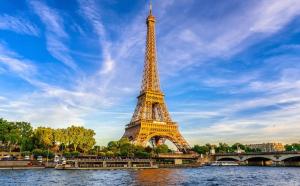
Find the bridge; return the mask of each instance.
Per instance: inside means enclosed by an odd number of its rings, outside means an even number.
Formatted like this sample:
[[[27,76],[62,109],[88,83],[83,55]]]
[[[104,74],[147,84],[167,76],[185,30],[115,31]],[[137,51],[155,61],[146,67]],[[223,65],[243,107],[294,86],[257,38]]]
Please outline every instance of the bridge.
[[[236,161],[242,164],[253,165],[271,165],[296,166],[300,166],[300,151],[285,151],[283,152],[261,152],[241,153],[218,153],[214,155],[213,155],[215,160],[218,161]]]

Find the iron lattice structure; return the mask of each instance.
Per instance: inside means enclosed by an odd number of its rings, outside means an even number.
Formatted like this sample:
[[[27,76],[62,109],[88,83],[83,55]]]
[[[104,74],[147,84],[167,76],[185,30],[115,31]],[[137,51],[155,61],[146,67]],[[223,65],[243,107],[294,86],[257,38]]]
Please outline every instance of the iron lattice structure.
[[[152,9],[150,4],[150,11],[149,15],[146,20],[147,26],[147,34],[146,43],[145,58],[144,71],[141,89],[136,108],[133,115],[130,123],[126,125],[125,134],[122,136],[128,138],[136,144],[139,145],[146,146],[149,141],[153,142],[154,146],[165,142],[166,138],[175,144],[179,151],[186,152],[190,149],[189,145],[179,132],[178,126],[176,122],[173,122],[167,109],[164,98],[164,94],[161,90],[160,85],[157,67],[156,42],[155,29],[155,18],[152,14]]]

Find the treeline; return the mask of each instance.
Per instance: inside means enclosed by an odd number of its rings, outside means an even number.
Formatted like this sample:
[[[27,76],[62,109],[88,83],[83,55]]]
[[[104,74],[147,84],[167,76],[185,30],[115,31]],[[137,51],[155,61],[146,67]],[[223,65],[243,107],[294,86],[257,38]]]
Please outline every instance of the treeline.
[[[117,141],[113,141],[109,142],[107,146],[99,147],[101,146],[95,146],[90,152],[90,154],[99,155],[97,156],[106,157],[120,157],[127,158],[125,157],[131,158],[135,157],[136,158],[149,158],[155,154],[160,153],[166,153],[171,152],[167,145],[164,144],[157,147],[153,148],[149,146],[145,147],[132,144],[129,140],[128,138],[123,138]]]
[[[104,157],[132,157],[147,158],[159,153],[165,153],[172,152],[167,145],[163,145],[153,148],[149,146],[147,147],[138,146],[131,143],[127,138],[123,138],[117,141],[110,141],[107,146],[95,146],[96,143],[95,138],[95,132],[91,129],[87,129],[80,126],[71,126],[67,128],[63,128],[55,129],[47,127],[39,127],[34,129],[29,122],[11,122],[0,118],[0,151],[13,152],[22,152],[23,155],[28,155],[32,154],[36,156],[53,157],[55,153],[63,154],[66,157],[76,157],[81,153],[101,156]],[[208,154],[213,148],[216,153],[220,153],[237,152],[238,149],[247,152],[260,152],[260,149],[252,149],[240,143],[236,143],[231,146],[225,143],[220,143],[216,145],[207,144],[202,146],[200,145],[195,145],[192,150],[200,154]],[[286,151],[300,151],[300,144],[295,143],[285,145]]]
[[[295,143],[291,144],[286,144],[285,147],[286,151],[300,151],[300,143]]]
[[[214,145],[208,144],[202,146],[198,145],[196,145],[191,149],[194,151],[200,154],[207,154],[212,150],[210,149],[214,149],[216,153],[230,153],[237,152],[238,150],[238,149],[243,151],[247,153],[248,152],[261,152],[261,149],[257,149],[249,148],[249,147],[245,145],[240,143],[236,143],[232,145],[231,146],[225,143],[219,143],[218,145]],[[294,143],[292,144],[287,144],[284,146],[286,151],[300,151],[300,144]]]
[[[11,122],[0,118],[0,135],[1,151],[12,152],[20,152],[24,155],[30,155],[48,157],[53,158],[55,153],[61,154],[67,157],[76,157],[81,153],[106,157],[129,157],[148,158],[157,153],[164,153],[171,152],[167,145],[161,145],[155,148],[138,146],[131,143],[127,138],[123,138],[117,141],[110,141],[107,146],[95,146],[96,142],[94,137],[95,133],[93,130],[78,126],[73,126],[66,128],[55,129],[47,127],[39,127],[34,129],[29,122]]]
[[[216,153],[230,153],[235,152],[239,149],[244,151],[247,152],[260,152],[260,149],[252,149],[240,143],[236,143],[232,145],[231,146],[225,143],[220,143],[217,145],[207,144],[202,146],[198,145],[196,145],[191,149],[194,151],[200,154],[207,154],[212,150],[210,149],[214,149]]]
[[[45,150],[53,152],[70,151],[87,152],[92,149],[96,142],[94,138],[95,134],[93,130],[78,126],[73,126],[63,129],[55,129],[47,127],[39,127],[34,130],[30,123],[26,122],[11,122],[0,118],[0,134],[1,150],[11,152],[27,152],[25,151],[31,152],[35,151],[44,152]]]

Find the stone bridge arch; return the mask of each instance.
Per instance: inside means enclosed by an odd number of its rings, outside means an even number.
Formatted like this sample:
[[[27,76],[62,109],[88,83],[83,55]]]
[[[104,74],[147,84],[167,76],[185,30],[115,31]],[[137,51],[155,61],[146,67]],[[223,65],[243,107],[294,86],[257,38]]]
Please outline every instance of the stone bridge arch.
[[[281,156],[278,158],[278,161],[284,161],[291,158],[300,158],[300,154],[291,154],[287,155]]]
[[[225,157],[219,156],[221,157],[217,157],[216,160],[217,161],[241,161],[239,157],[237,156],[230,156],[232,157],[228,156],[230,157],[224,156]]]
[[[253,157],[248,157],[244,160],[247,162],[247,165],[254,166],[269,166],[273,165],[273,163],[274,161],[272,157],[268,156],[251,156]]]

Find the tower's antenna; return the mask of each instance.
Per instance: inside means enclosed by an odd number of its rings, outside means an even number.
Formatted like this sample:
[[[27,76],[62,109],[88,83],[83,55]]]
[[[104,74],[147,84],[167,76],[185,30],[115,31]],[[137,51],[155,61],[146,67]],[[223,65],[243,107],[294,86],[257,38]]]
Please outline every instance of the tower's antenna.
[[[152,15],[152,0],[150,0],[150,15]]]

